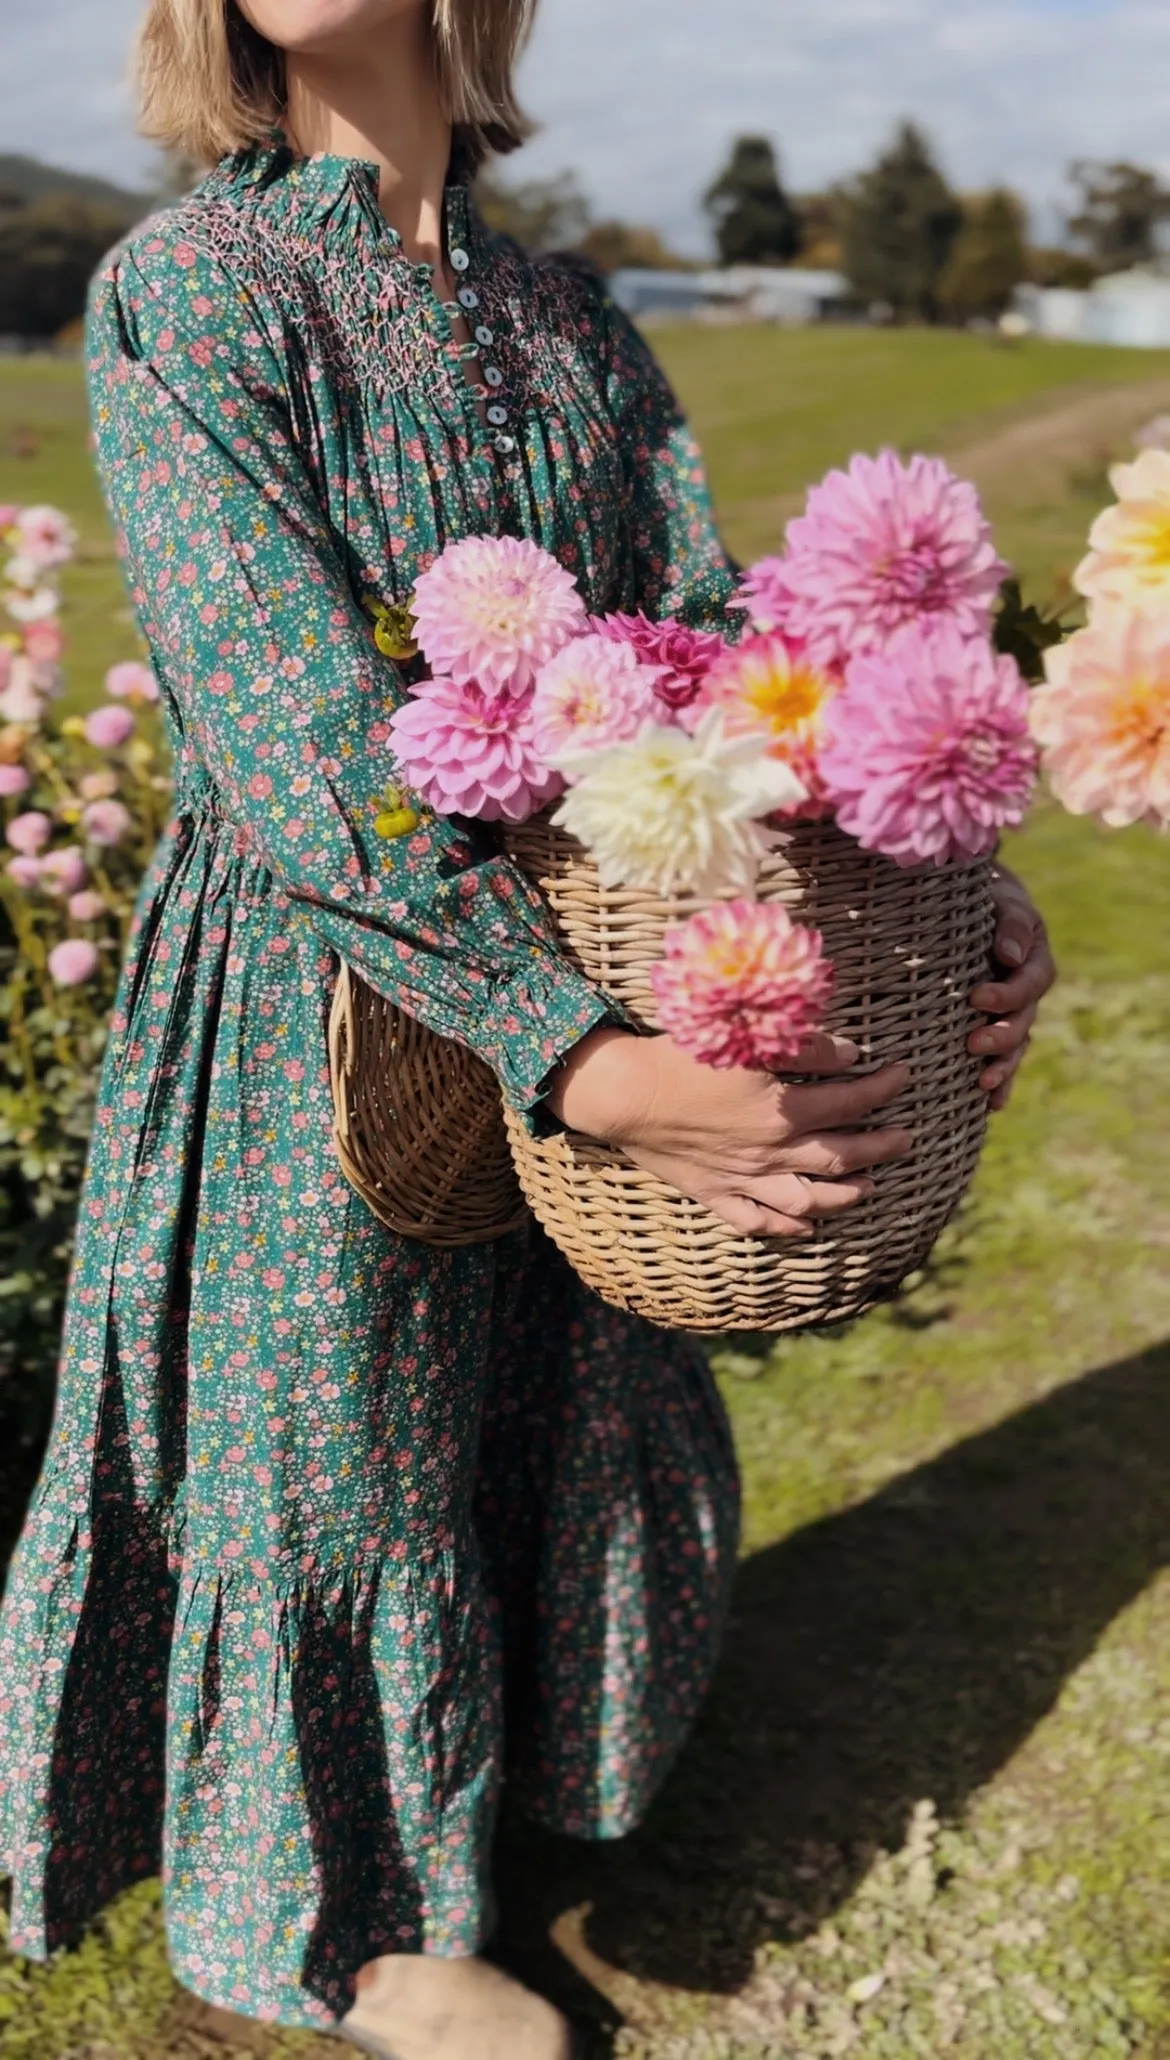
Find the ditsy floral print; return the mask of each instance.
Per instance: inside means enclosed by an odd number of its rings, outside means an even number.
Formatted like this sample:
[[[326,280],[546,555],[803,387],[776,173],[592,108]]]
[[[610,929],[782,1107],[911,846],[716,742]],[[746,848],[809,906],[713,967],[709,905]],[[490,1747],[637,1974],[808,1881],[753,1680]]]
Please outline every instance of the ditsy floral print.
[[[325,1027],[339,956],[424,1022],[481,1053],[517,1109],[535,1113],[551,1069],[608,1006],[558,955],[540,903],[479,829],[430,817],[391,842],[373,832],[389,773],[385,724],[405,687],[371,632],[450,538],[481,532],[532,536],[575,571],[591,604],[719,622],[733,579],[714,534],[698,456],[650,354],[593,277],[567,262],[533,262],[482,227],[461,184],[448,192],[446,230],[491,396],[476,391],[429,272],[409,263],[378,209],[373,168],[341,159],[299,160],[280,142],[226,160],[195,195],[136,234],[94,282],[88,344],[97,455],[174,739],[176,812],[145,884],[112,1028],[81,1218],[54,1435],[0,1617],[0,1854],[14,1878],[12,1945],[36,1957],[69,1939],[111,1895],[161,1865],[177,1977],[213,2003],[291,2026],[330,2022],[347,2009],[359,1965],[384,1951],[474,1953],[487,1927],[486,1865],[501,1778],[547,1824],[584,1837],[617,1836],[636,1822],[686,1732],[711,1672],[735,1550],[738,1494],[726,1423],[698,1352],[598,1304],[535,1231],[450,1253],[394,1239],[345,1185],[332,1149]]]

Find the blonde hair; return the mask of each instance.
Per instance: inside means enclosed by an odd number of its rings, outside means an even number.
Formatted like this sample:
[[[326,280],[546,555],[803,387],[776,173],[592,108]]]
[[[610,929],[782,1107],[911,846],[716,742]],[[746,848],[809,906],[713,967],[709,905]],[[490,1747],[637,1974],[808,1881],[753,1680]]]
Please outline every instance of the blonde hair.
[[[233,0],[149,0],[136,45],[135,64],[142,132],[182,157],[204,166],[247,144],[267,140],[284,115],[286,100],[284,53],[251,26]],[[504,154],[519,147],[531,130],[515,95],[514,68],[531,26],[537,0],[430,0],[439,80],[446,107],[473,167],[493,152]]]

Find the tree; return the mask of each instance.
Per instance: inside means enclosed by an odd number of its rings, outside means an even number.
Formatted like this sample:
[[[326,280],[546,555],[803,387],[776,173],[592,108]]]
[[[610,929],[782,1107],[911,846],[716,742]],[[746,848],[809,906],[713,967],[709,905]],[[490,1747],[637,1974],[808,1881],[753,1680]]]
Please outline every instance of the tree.
[[[1029,275],[1026,210],[1017,196],[1007,189],[997,188],[986,194],[971,197],[964,206],[964,220],[938,287],[939,305],[948,316],[963,323],[980,317],[995,320],[1007,310],[1016,288]]]
[[[799,216],[782,186],[774,147],[765,137],[743,136],[734,144],[729,162],[707,192],[704,205],[713,222],[719,256],[723,264],[788,264],[800,253],[801,241]]]
[[[47,195],[26,205],[9,195],[0,204],[0,333],[32,338],[51,338],[83,314],[88,283],[97,265],[128,227],[124,213],[105,204],[59,195]]]
[[[657,230],[647,226],[625,223],[616,219],[597,222],[590,226],[576,246],[602,272],[607,274],[624,267],[651,269],[690,269],[689,264],[670,250]]]
[[[1152,262],[1158,254],[1158,230],[1170,216],[1170,193],[1153,172],[1123,160],[1107,163],[1083,160],[1072,165],[1070,177],[1080,193],[1080,210],[1068,221],[1069,232],[1088,249],[1103,271],[1114,271]]]
[[[573,173],[565,172],[552,179],[528,181],[513,187],[489,175],[480,175],[475,192],[482,214],[490,228],[510,236],[528,250],[536,253],[579,247],[590,225],[590,209]]]
[[[842,192],[842,251],[844,268],[857,294],[869,303],[887,303],[897,318],[933,321],[938,317],[938,287],[962,224],[962,209],[933,159],[928,141],[917,127],[907,122],[875,165]]]

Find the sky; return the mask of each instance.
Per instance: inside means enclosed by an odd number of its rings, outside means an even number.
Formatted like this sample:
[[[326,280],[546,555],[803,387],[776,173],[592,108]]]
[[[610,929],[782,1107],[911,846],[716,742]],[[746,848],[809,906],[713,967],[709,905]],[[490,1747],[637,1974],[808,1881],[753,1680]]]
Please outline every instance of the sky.
[[[1129,156],[1170,174],[1170,7],[1165,0],[546,0],[522,76],[527,103],[544,130],[515,165],[534,176],[575,169],[596,211],[654,224],[686,252],[705,247],[700,197],[736,133],[760,131],[775,139],[789,184],[805,191],[852,172],[873,157],[901,115],[912,115],[928,127],[949,177],[965,190],[1007,180],[1031,202],[1042,234],[1051,234],[1065,200],[1064,169],[1073,157]],[[140,0],[23,0],[5,23],[0,105],[0,150],[20,150],[136,185],[150,181],[151,155],[134,136],[121,74]]]

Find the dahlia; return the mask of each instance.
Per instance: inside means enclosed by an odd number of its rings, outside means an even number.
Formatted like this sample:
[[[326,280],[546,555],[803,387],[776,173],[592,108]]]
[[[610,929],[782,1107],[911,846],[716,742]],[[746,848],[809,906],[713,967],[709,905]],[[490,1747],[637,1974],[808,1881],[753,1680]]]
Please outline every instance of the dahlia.
[[[475,684],[486,692],[525,692],[533,686],[538,670],[571,639],[588,629],[588,616],[573,577],[549,554],[527,539],[479,537],[450,544],[417,583],[412,606],[417,640],[433,672],[461,685]]]
[[[8,823],[5,833],[6,841],[12,850],[23,856],[38,857],[48,843],[51,834],[52,826],[49,816],[42,811],[32,810],[19,814]]]
[[[642,611],[634,615],[618,613],[594,619],[594,629],[603,637],[632,648],[643,663],[656,669],[655,693],[664,710],[672,714],[689,706],[696,698],[706,676],[726,648],[723,638],[716,634],[694,630],[672,618],[654,623]]]
[[[889,449],[875,459],[855,456],[847,472],[835,471],[809,495],[806,514],[788,525],[786,555],[749,572],[740,596],[759,627],[777,628],[803,642],[814,665],[838,668],[860,653],[883,648],[899,629],[929,616],[950,622],[965,636],[987,635],[999,589],[1009,569],[997,555],[973,485],[958,479],[942,461],[917,455],[905,464]]]
[[[41,571],[54,569],[64,564],[72,557],[77,541],[77,531],[65,515],[50,506],[39,504],[23,508],[17,513],[15,521],[17,555],[30,561]]]
[[[106,675],[105,690],[112,698],[153,703],[159,700],[160,694],[157,678],[149,665],[136,661],[123,661],[109,669]]]
[[[89,841],[102,848],[112,848],[118,845],[133,827],[133,819],[123,803],[115,799],[97,799],[88,804],[82,812],[82,827]]]
[[[69,916],[74,920],[85,922],[96,921],[106,913],[107,905],[100,893],[88,888],[70,895],[67,904]]]
[[[1047,683],[1034,692],[1031,705],[1032,734],[1043,748],[1043,768],[1059,801],[1073,814],[1097,814],[1108,826],[1119,827],[1143,820],[1170,829],[1170,614],[1133,614],[1103,608],[1092,623],[1046,655]]]
[[[811,664],[800,647],[777,633],[749,636],[738,647],[728,647],[706,677],[697,700],[683,713],[683,725],[688,728],[710,708],[720,709],[728,735],[752,734],[764,742],[770,755],[792,765],[808,792],[800,813],[820,813],[825,805],[817,765],[825,715],[840,682]]]
[[[486,820],[523,821],[563,790],[563,779],[545,765],[535,745],[531,693],[520,696],[506,690],[491,692],[475,682],[461,683],[440,677],[422,683],[407,702],[391,717],[389,726],[395,759],[405,782],[441,814],[463,815]]]
[[[0,797],[11,798],[27,791],[31,783],[31,778],[26,768],[21,764],[0,761]]]
[[[901,865],[972,858],[991,852],[1002,829],[1020,823],[1035,785],[1036,753],[1028,732],[1028,692],[1014,659],[996,654],[985,640],[965,638],[953,622],[923,622],[899,630],[885,650],[856,658],[847,669],[845,687],[830,705],[826,720],[828,740],[820,759],[821,776],[841,827],[868,850],[879,851]]]
[[[49,953],[47,963],[50,975],[56,984],[63,986],[77,986],[88,980],[97,969],[99,958],[95,945],[87,939],[71,938],[58,943]]]
[[[655,720],[655,674],[640,661],[632,645],[610,641],[598,633],[574,639],[540,669],[533,702],[534,736],[538,752],[545,761],[568,771],[570,760],[636,736],[644,722]]]
[[[115,749],[125,743],[134,730],[135,718],[130,709],[116,702],[104,704],[91,712],[84,720],[85,736],[90,744],[103,749]]]
[[[42,876],[55,892],[65,895],[75,894],[83,888],[87,880],[88,870],[84,854],[78,846],[63,846],[47,852],[41,861]]]
[[[5,595],[5,605],[10,617],[24,625],[43,621],[56,615],[60,605],[59,596],[51,586],[45,585],[30,591],[13,589]]]
[[[762,818],[797,805],[805,792],[791,768],[760,753],[758,739],[727,737],[719,711],[711,712],[691,737],[678,729],[648,724],[636,739],[596,753],[562,803],[555,820],[583,843],[595,860],[603,884],[672,893],[721,894],[752,889],[762,858],[777,840]]]
[[[38,690],[33,666],[22,652],[11,656],[9,663],[0,669],[0,716],[5,722],[33,726],[39,725],[45,713],[45,696]]]
[[[821,1027],[833,987],[833,967],[825,960],[821,933],[795,923],[781,905],[740,900],[717,904],[667,931],[664,958],[650,970],[659,1027],[695,1059],[719,1069],[742,1067],[774,1071],[795,1060],[811,1035]]]
[[[1090,533],[1090,552],[1074,574],[1074,583],[1083,595],[1095,602],[1120,603],[1134,608],[1163,604],[1170,600],[1170,451],[1147,448],[1134,463],[1115,466],[1109,475],[1118,503],[1099,514]]]

